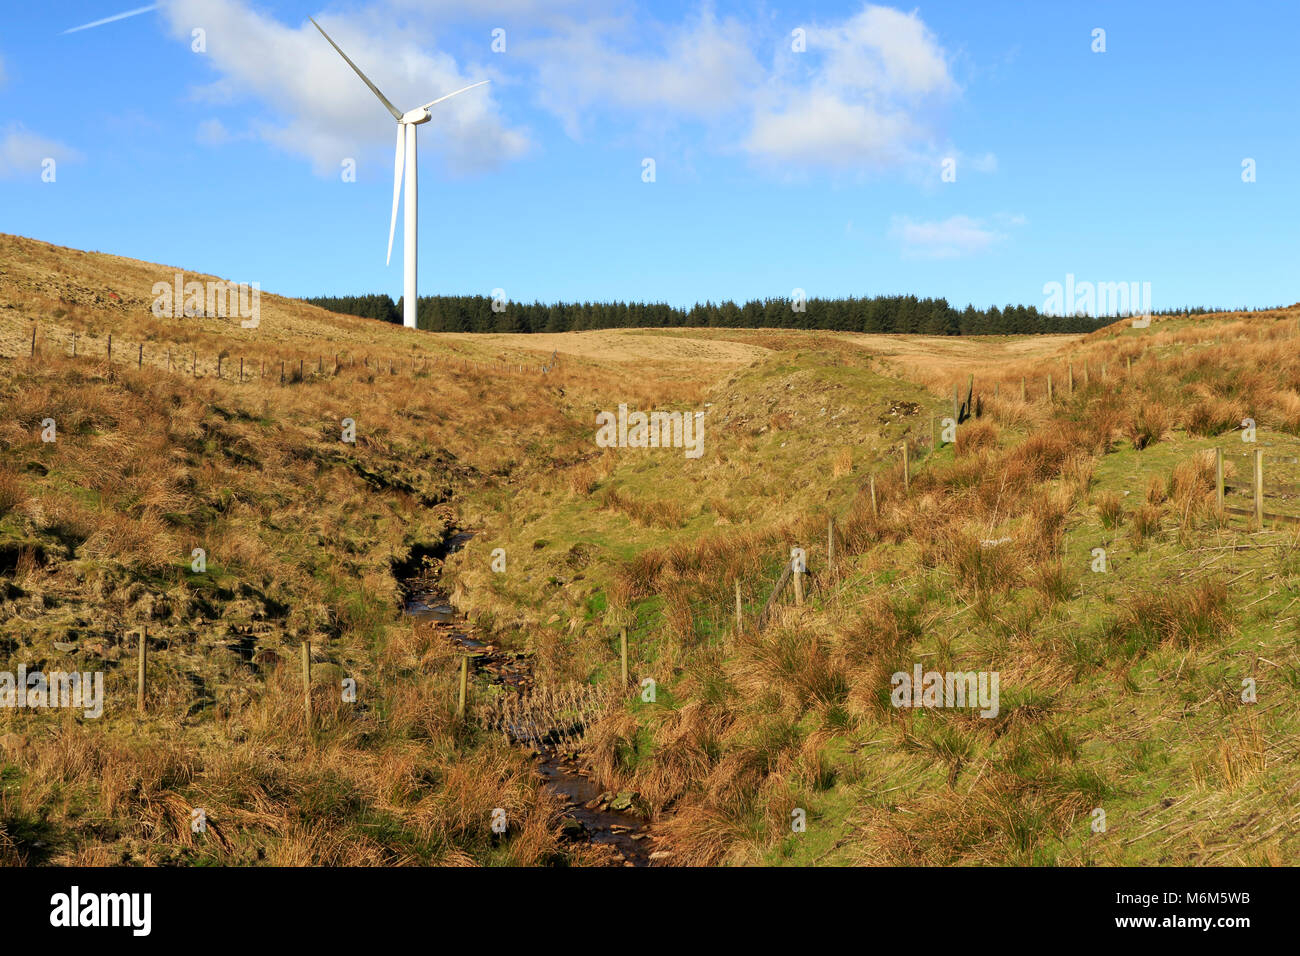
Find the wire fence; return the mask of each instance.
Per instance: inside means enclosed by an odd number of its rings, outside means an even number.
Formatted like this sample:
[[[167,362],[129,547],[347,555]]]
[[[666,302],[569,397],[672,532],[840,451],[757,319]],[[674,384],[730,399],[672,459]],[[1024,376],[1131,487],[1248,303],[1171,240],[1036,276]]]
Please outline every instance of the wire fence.
[[[112,336],[98,337],[61,330],[54,332],[33,327],[27,353],[32,362],[54,354],[69,358],[105,363],[110,370],[148,367],[195,378],[212,378],[237,384],[266,383],[289,385],[329,379],[346,371],[417,378],[450,371],[549,376],[562,364],[556,350],[546,362],[515,362],[500,358],[485,360],[455,354],[405,357],[350,351],[308,354],[269,349],[263,353],[250,349],[250,354],[232,354],[229,348],[214,352],[178,343],[133,342]]]

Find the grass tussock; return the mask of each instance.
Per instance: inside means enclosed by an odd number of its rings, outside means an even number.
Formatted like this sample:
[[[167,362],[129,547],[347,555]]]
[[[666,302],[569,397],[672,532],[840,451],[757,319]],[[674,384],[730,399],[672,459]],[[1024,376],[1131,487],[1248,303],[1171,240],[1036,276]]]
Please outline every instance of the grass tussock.
[[[606,509],[623,514],[638,524],[646,527],[677,528],[686,523],[687,515],[685,507],[677,500],[665,498],[642,498],[616,488],[608,488],[603,495],[603,505]]]
[[[1109,529],[1117,528],[1123,523],[1124,511],[1121,497],[1115,491],[1105,491],[1096,497],[1095,506],[1098,517],[1104,528]]]
[[[1234,620],[1226,586],[1221,581],[1205,580],[1200,582],[1171,586],[1156,592],[1135,595],[1124,602],[1118,615],[1107,631],[1108,641],[1121,648],[1126,657],[1134,657],[1160,646],[1170,645],[1182,648],[1192,648],[1226,638]]]
[[[1172,419],[1167,409],[1162,405],[1152,402],[1147,402],[1135,409],[1124,426],[1126,435],[1134,448],[1140,451],[1162,440],[1170,427]]]

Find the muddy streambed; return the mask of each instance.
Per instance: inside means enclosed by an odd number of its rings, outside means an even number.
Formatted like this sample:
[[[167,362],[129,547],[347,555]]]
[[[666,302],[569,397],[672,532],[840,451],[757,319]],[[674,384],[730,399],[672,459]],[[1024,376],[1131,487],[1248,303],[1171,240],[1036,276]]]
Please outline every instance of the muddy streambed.
[[[654,840],[646,819],[630,809],[628,796],[605,792],[593,782],[581,763],[562,748],[565,734],[511,734],[513,740],[531,752],[544,786],[560,798],[563,808],[562,834],[564,838],[610,848],[613,859],[627,866],[650,866]],[[474,634],[473,625],[454,608],[437,572],[422,560],[427,555],[439,564],[450,554],[458,551],[473,535],[462,531],[448,538],[443,545],[412,558],[404,568],[397,568],[404,592],[404,610],[411,618],[434,625],[444,639],[469,655],[474,672],[505,688],[507,693],[526,694],[534,688],[532,662],[526,654],[504,650]]]

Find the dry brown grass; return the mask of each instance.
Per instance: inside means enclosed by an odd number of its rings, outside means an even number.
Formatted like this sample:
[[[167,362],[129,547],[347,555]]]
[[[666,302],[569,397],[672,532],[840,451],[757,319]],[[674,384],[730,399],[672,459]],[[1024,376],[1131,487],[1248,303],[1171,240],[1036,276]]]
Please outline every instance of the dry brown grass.
[[[1145,504],[1139,508],[1133,513],[1130,525],[1130,537],[1136,547],[1142,547],[1149,538],[1160,533],[1164,511],[1159,505]]]
[[[0,629],[19,638],[16,659],[49,658],[51,641],[70,641],[108,672],[106,715],[101,722],[52,722],[22,711],[0,713],[0,728],[32,742],[9,758],[22,774],[23,788],[7,796],[6,819],[20,823],[0,837],[0,855],[13,862],[377,865],[507,862],[523,865],[580,857],[556,843],[555,813],[525,756],[511,746],[477,740],[454,715],[455,658],[397,623],[391,560],[417,541],[437,542],[450,514],[438,505],[479,466],[492,473],[503,459],[476,437],[487,380],[472,370],[432,391],[412,388],[409,374],[376,374],[362,362],[281,385],[277,375],[240,384],[208,374],[196,380],[155,368],[110,367],[46,350],[36,360],[0,363],[4,453],[0,468],[0,519],[7,537],[24,543],[13,552],[13,593],[37,602],[23,621],[14,602],[0,602]],[[493,426],[507,444],[574,427],[557,394],[524,377],[504,400],[506,414]],[[150,720],[118,719],[133,696],[120,637],[142,620],[151,625]],[[301,639],[310,637],[317,653],[316,745],[306,745],[299,676],[289,667]],[[359,680],[363,707],[342,703],[335,681],[346,673]],[[495,842],[486,822],[498,805],[510,813],[510,838]],[[338,441],[345,416],[359,423],[355,447]],[[189,812],[198,806],[207,812],[207,833],[192,833]],[[207,551],[206,576],[189,570],[193,547]],[[56,420],[58,441],[40,441],[41,421]],[[249,639],[256,664],[230,649]]]
[[[832,477],[839,478],[851,473],[853,466],[853,452],[850,446],[845,446],[840,448],[835,457],[832,466]]]
[[[684,524],[687,518],[685,507],[677,500],[665,498],[644,499],[617,488],[607,488],[602,497],[604,508],[626,515],[637,524],[649,527],[676,528]]]
[[[1141,449],[1180,433],[1216,434],[1248,415],[1277,428],[1295,429],[1300,371],[1293,334],[1261,318],[1128,337],[1110,329],[1081,339],[923,342],[901,336],[830,345],[841,359],[866,344],[896,369],[911,362],[945,398],[955,372],[977,363],[986,416],[962,426],[952,463],[925,458],[906,491],[896,459],[903,421],[875,449],[845,432],[818,445],[811,509],[766,507],[790,475],[775,463],[763,424],[801,438],[799,414],[761,403],[722,375],[756,355],[814,348],[823,334],[737,330],[585,333],[571,338],[562,380],[445,363],[550,351],[543,337],[418,336],[269,299],[265,337],[244,337],[228,324],[162,322],[113,308],[121,341],[148,343],[143,371],[85,360],[105,347],[93,305],[42,301],[39,362],[2,365],[0,522],[25,537],[11,552],[15,586],[122,629],[144,614],[155,626],[157,675],[148,700],[158,724],[43,728],[36,747],[15,748],[24,788],[3,794],[0,862],[33,862],[28,820],[53,820],[59,861],[113,862],[127,846],[134,862],[437,864],[582,862],[554,842],[556,810],[520,753],[454,717],[454,652],[432,632],[397,620],[391,558],[442,533],[451,499],[472,488],[473,522],[505,537],[519,518],[554,506],[609,553],[631,555],[615,570],[569,560],[571,540],[543,544],[547,583],[534,593],[472,577],[459,591],[513,623],[536,592],[556,627],[500,625],[532,650],[539,674],[582,678],[611,669],[607,627],[635,627],[634,660],[671,688],[671,703],[616,708],[588,734],[592,773],[603,786],[636,790],[680,863],[756,863],[789,839],[789,817],[866,760],[873,801],[853,821],[851,856],[872,862],[1042,863],[1106,790],[1061,714],[1088,698],[1056,702],[1105,666],[1165,649],[1179,655],[1224,641],[1236,620],[1224,585],[1201,581],[1127,595],[1098,634],[1071,634],[1062,614],[1083,570],[1063,562],[1066,529],[1086,515],[1098,461],[1121,435]],[[613,451],[591,448],[591,410],[621,399],[639,407],[718,399],[736,437],[699,463],[707,478],[685,505]],[[1020,693],[996,723],[896,711],[887,698],[891,675],[924,655],[942,668],[998,665]],[[815,564],[805,608],[780,607],[762,634],[749,623],[793,545],[824,541],[826,512],[836,513],[842,550],[834,577]],[[1130,530],[1141,544],[1207,500],[1203,457],[1149,488]],[[1245,788],[1267,765],[1247,728],[1207,755],[1207,773]],[[306,635],[317,649],[317,741],[307,745],[293,652]],[[824,478],[876,475],[878,515],[862,489],[847,514]],[[1063,383],[1065,362],[1090,363],[1090,384],[1046,402],[1043,375]],[[164,348],[204,351],[197,381],[159,368]],[[254,383],[214,379],[218,351],[258,367]],[[0,353],[21,356],[27,317],[4,317]],[[207,545],[215,579],[197,581],[186,570],[190,547]],[[359,675],[366,707],[344,706],[335,684],[343,673]],[[188,834],[185,812],[201,800],[215,826],[208,839]],[[346,343],[341,366],[295,362],[335,339]],[[35,617],[45,642],[69,628],[54,603]],[[1104,490],[1093,501],[1107,527],[1123,520],[1120,497]],[[495,806],[508,809],[510,838],[494,842],[484,822]],[[47,413],[60,420],[60,445],[45,448],[34,436]],[[744,628],[727,624],[737,582],[751,611]],[[253,670],[229,646],[251,632],[261,659]],[[341,418],[359,422],[357,446],[339,447]],[[26,272],[58,261],[22,247]],[[75,329],[83,359],[58,357]],[[130,696],[130,677],[120,667],[112,693]],[[121,267],[132,283],[153,275],[139,264]],[[840,747],[883,745],[880,758]],[[65,813],[73,794],[85,825]]]
[[[28,500],[25,491],[25,484],[16,470],[10,466],[0,467],[0,519],[20,507]]]
[[[595,469],[586,465],[581,465],[570,471],[570,486],[574,494],[582,498],[590,496],[599,483]]]
[[[1247,719],[1237,722],[1233,727],[1229,737],[1220,744],[1215,754],[1216,768],[1221,775],[1224,785],[1230,790],[1237,790],[1267,770],[1267,744],[1256,719],[1251,714]]]
[[[1146,501],[1149,505],[1156,506],[1162,505],[1167,500],[1166,481],[1158,474],[1152,476],[1148,482],[1146,492]]]
[[[1130,653],[1135,654],[1166,644],[1182,647],[1195,647],[1208,641],[1221,640],[1233,622],[1233,614],[1226,586],[1220,581],[1208,579],[1200,582],[1170,586],[1159,592],[1135,594],[1124,603],[1108,634],[1111,641],[1123,641]]]
[[[1168,496],[1180,511],[1186,513],[1195,507],[1209,504],[1212,500],[1215,490],[1215,457],[1212,451],[1206,451],[1190,459],[1176,465],[1169,477],[1167,491]]]
[[[984,449],[996,447],[998,441],[999,429],[992,421],[985,419],[980,419],[964,425],[958,429],[955,447],[955,456],[960,457],[967,457]]]
[[[1097,496],[1095,506],[1103,527],[1110,529],[1118,527],[1122,524],[1124,517],[1124,511],[1121,497],[1115,491],[1106,491]]]
[[[1141,450],[1161,440],[1171,426],[1171,419],[1165,406],[1145,402],[1133,412],[1125,425],[1125,432],[1135,449]]]

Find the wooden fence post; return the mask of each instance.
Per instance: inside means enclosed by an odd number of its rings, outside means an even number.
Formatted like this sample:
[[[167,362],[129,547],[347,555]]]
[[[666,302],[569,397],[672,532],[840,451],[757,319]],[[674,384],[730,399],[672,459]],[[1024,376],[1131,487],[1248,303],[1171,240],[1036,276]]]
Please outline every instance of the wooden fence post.
[[[147,652],[147,629],[146,625],[141,625],[139,636],[137,682],[137,705],[138,713],[143,716],[145,711]]]
[[[1132,356],[1126,356],[1126,372],[1131,373],[1132,361]]]
[[[953,419],[955,423],[958,420],[960,412],[959,397],[959,385],[954,382],[953,391]]]
[[[37,331],[34,324],[33,328],[31,340],[31,356],[34,357],[36,349],[36,339]]]
[[[786,560],[783,565],[782,573],[769,595],[763,607],[758,616],[756,623],[757,628],[760,632],[765,626],[771,610],[779,598],[792,575],[792,564],[791,560]]]
[[[217,372],[217,376],[219,380],[222,376],[223,354],[218,354]]]
[[[143,352],[143,345],[142,342],[139,346],[138,357],[138,368],[142,368]]]
[[[1086,359],[1083,366],[1083,384],[1085,388],[1088,387],[1090,381],[1089,368],[1089,364]]]
[[[107,339],[107,361],[111,364],[112,346],[112,336],[110,332]]]
[[[932,413],[930,420],[931,451],[936,451],[939,447],[939,441],[938,434],[936,430],[936,416]]]
[[[241,385],[242,383],[244,372],[244,360],[242,356],[240,357],[239,374],[239,381]]]
[[[1254,455],[1254,488],[1255,516],[1257,524],[1262,528],[1264,521],[1264,489],[1263,466],[1263,450],[1256,448]]]
[[[1052,375],[1048,372],[1047,379],[1047,388],[1046,397],[1049,404],[1053,402],[1053,382]]]
[[[620,651],[622,684],[626,686],[628,682],[628,672],[627,653],[628,649],[627,632],[625,627],[620,630]]]
[[[869,479],[870,487],[870,494],[873,517],[878,517],[879,513],[875,484],[874,474],[872,474]]]
[[[457,709],[457,716],[463,718],[466,704],[468,679],[468,662],[469,658],[468,654],[463,654],[461,658],[461,663],[459,679],[459,689]]]
[[[1072,362],[1068,364],[1068,393],[1071,397],[1074,393],[1074,374],[1073,365]]]
[[[1026,377],[1022,375],[1020,387],[1020,399],[1022,403],[1026,402],[1027,398],[1026,381]]]
[[[792,567],[795,600],[796,606],[802,607],[804,603],[804,591],[803,582],[804,570],[797,567]]]
[[[743,628],[743,617],[741,587],[738,578],[735,583],[735,606],[736,624],[738,629]]]
[[[833,516],[828,516],[828,563],[827,568],[828,572],[833,570],[835,562],[835,539],[834,520]]]
[[[304,640],[301,646],[304,705],[305,719],[309,737],[312,731],[311,667],[311,644],[309,640]]]
[[[1216,495],[1216,502],[1217,510],[1222,514],[1225,504],[1223,453],[1222,448],[1216,446],[1215,453]]]
[[[903,477],[904,481],[905,492],[910,492],[910,477],[909,454],[908,443],[905,436],[902,451]]]

